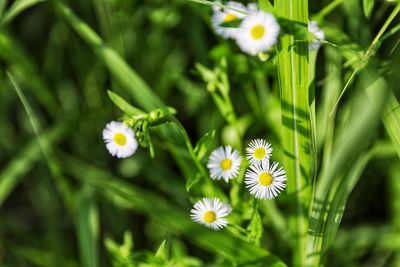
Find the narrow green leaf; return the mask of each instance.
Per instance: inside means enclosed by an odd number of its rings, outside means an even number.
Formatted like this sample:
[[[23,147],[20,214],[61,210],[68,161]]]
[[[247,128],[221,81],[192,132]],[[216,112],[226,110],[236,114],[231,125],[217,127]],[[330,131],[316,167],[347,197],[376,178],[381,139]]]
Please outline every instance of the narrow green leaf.
[[[361,77],[367,91],[373,91],[375,97],[368,99],[366,95],[362,94],[355,99],[354,109],[348,123],[345,127],[340,136],[336,139],[336,145],[331,157],[330,164],[321,171],[321,176],[318,180],[318,184],[313,201],[310,219],[310,224],[308,254],[308,266],[320,266],[321,257],[331,243],[337,231],[346,201],[348,196],[358,179],[362,170],[369,158],[365,157],[365,149],[371,139],[371,136],[374,132],[386,101],[388,89],[385,85],[382,77],[373,75],[372,67],[367,67],[362,73]]]
[[[382,117],[382,121],[389,136],[391,141],[392,141],[397,152],[399,158],[400,160],[400,105],[393,92],[390,92],[385,108],[384,113]]]
[[[364,15],[369,19],[371,16],[373,9],[375,0],[363,0],[363,7]]]
[[[7,4],[7,0],[1,0],[0,3],[0,21],[1,21],[3,17],[4,9],[5,9]]]
[[[273,13],[273,11],[274,7],[272,5],[269,0],[260,0],[258,1],[260,10],[262,10],[268,12]]]
[[[263,227],[261,218],[259,213],[258,210],[255,210],[252,218],[248,227],[248,229],[250,232],[250,238],[251,242],[254,242],[258,247],[260,244],[261,239],[263,232]]]
[[[5,12],[2,20],[1,23],[2,24],[8,23],[19,14],[25,10],[33,6],[42,2],[44,2],[47,0],[16,0],[7,12]]]
[[[155,255],[155,257],[159,258],[165,261],[169,260],[168,259],[168,255],[166,245],[166,241],[165,239],[159,247]]]
[[[194,153],[195,153],[198,160],[202,160],[207,153],[213,140],[214,140],[215,134],[215,130],[212,131],[207,133],[203,135],[197,143],[194,149]]]
[[[189,192],[191,188],[199,182],[200,182],[202,177],[200,173],[195,173],[197,174],[193,176],[188,179],[185,186],[187,192]]]
[[[137,108],[131,105],[125,100],[121,97],[115,93],[109,90],[107,91],[109,96],[109,97],[116,106],[127,115],[130,116],[132,116],[144,114],[146,113]]]
[[[306,249],[307,245],[308,217],[308,211],[310,203],[311,189],[311,165],[313,167],[311,153],[311,144],[315,143],[312,138],[311,132],[310,111],[310,103],[309,96],[314,94],[308,90],[310,83],[308,80],[309,65],[308,58],[308,40],[301,35],[293,35],[283,34],[280,39],[280,44],[278,56],[278,70],[279,84],[281,99],[282,123],[283,123],[282,134],[283,147],[285,155],[283,164],[287,174],[287,193],[289,197],[290,207],[289,228],[291,232],[293,243],[293,266],[304,266],[306,261],[307,255]],[[308,0],[295,1],[275,0],[275,11],[279,12],[279,16],[292,24],[303,28],[303,32],[307,29],[308,21]]]
[[[79,197],[77,208],[76,217],[76,222],[78,242],[80,251],[81,262],[81,266],[86,267],[97,267],[99,263],[98,260],[99,256],[98,251],[99,221],[99,217],[94,197],[93,190],[89,187],[84,187]]]

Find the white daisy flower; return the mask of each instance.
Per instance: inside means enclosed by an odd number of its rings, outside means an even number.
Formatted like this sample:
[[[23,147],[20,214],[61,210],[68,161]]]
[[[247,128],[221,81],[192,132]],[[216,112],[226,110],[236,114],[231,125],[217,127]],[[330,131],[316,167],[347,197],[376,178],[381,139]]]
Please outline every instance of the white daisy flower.
[[[239,47],[246,53],[253,55],[270,50],[272,46],[276,44],[279,36],[280,28],[278,22],[272,14],[260,11],[249,14],[247,17],[246,16],[243,20],[240,27],[238,29],[236,40]]]
[[[213,151],[210,156],[209,161],[207,165],[210,171],[210,177],[215,180],[218,180],[222,178],[227,182],[231,179],[235,178],[238,175],[242,159],[238,151],[229,146],[224,147],[220,147]]]
[[[214,230],[220,230],[228,224],[226,217],[231,213],[232,209],[228,204],[222,202],[217,198],[203,198],[203,199],[195,203],[192,210],[190,215],[192,220],[199,223],[204,225]]]
[[[279,193],[285,189],[286,185],[286,176],[285,171],[281,166],[278,170],[278,163],[276,162],[270,165],[269,160],[260,165],[251,165],[249,169],[246,172],[245,177],[245,181],[246,187],[250,189],[250,194],[254,195],[256,198],[265,199],[272,199],[276,197]]]
[[[226,39],[230,38],[234,38],[237,34],[238,28],[230,27],[225,27],[221,26],[221,24],[233,21],[239,19],[244,18],[247,11],[246,7],[242,4],[234,1],[228,1],[225,5],[236,10],[228,9],[223,10],[215,5],[213,9],[212,21],[212,25],[216,33]],[[244,13],[239,12],[235,10],[243,11]]]
[[[268,161],[271,155],[273,150],[271,146],[266,140],[262,139],[254,139],[256,140],[251,140],[246,149],[246,157],[249,162],[251,165],[256,164],[260,164],[265,161]]]
[[[107,124],[102,134],[107,148],[111,155],[116,156],[119,158],[125,158],[130,156],[134,154],[138,147],[138,143],[135,138],[134,131],[125,124],[120,122],[112,121]]]
[[[309,45],[309,49],[311,50],[315,50],[319,48],[321,45],[321,40],[323,40],[325,39],[325,35],[324,31],[319,28],[317,22],[315,21],[309,21],[308,26],[308,31],[313,34],[314,38],[310,41]]]

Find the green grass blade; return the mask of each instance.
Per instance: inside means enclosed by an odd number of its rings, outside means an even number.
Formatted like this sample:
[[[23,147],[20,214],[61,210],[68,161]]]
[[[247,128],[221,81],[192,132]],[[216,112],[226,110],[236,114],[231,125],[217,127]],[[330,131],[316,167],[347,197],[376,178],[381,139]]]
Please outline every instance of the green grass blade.
[[[19,14],[25,10],[33,6],[42,2],[47,1],[45,0],[16,0],[7,12],[5,12],[0,24],[4,24],[8,23],[13,19]]]
[[[400,181],[399,177],[400,173],[400,164],[393,164],[390,169],[389,184],[389,195],[388,199],[390,200],[391,220],[391,227],[393,232],[397,234],[400,230]],[[392,266],[395,267],[400,261],[400,245],[395,250],[394,254],[395,259]]]
[[[281,38],[281,44],[279,48],[278,61],[278,68],[279,84],[281,95],[281,104],[283,128],[282,135],[283,145],[285,154],[284,163],[288,178],[287,185],[287,192],[290,198],[291,205],[289,222],[289,226],[292,234],[293,242],[293,266],[303,266],[306,260],[306,237],[308,226],[308,208],[310,200],[311,190],[311,158],[310,153],[312,141],[310,130],[310,112],[308,70],[309,72],[308,53],[308,42],[305,40],[300,40],[291,35],[283,35]],[[275,2],[275,8],[279,13],[280,17],[303,24],[306,29],[308,22],[308,0],[296,1],[279,0]]]
[[[114,104],[127,115],[130,116],[134,116],[138,115],[145,114],[144,112],[134,107],[127,102],[121,97],[115,93],[109,90],[108,89],[108,93],[109,97]]]
[[[347,197],[358,178],[359,174],[366,162],[367,158],[361,158],[377,125],[387,98],[387,88],[382,77],[371,76],[372,68],[368,66],[362,73],[362,78],[367,91],[372,90],[376,93],[374,99],[368,99],[366,95],[362,95],[356,98],[356,103],[348,124],[341,134],[336,140],[335,149],[332,153],[331,162],[327,168],[322,170],[321,175],[319,179],[315,196],[313,200],[310,218],[310,227],[308,253],[309,257],[308,262],[308,266],[320,266],[321,256],[326,250],[335,236],[343,211]]]
[[[384,113],[382,117],[382,121],[389,136],[394,145],[400,160],[400,134],[399,136],[400,130],[400,105],[393,92],[390,92],[385,108]]]
[[[38,143],[41,151],[42,152],[51,173],[56,182],[59,191],[62,196],[65,203],[68,208],[72,210],[73,206],[73,194],[69,184],[68,183],[66,178],[62,175],[61,165],[54,156],[54,153],[49,141],[46,137],[46,135],[42,136],[40,135],[41,127],[36,117],[32,108],[24,94],[15,81],[12,75],[8,71],[7,74],[22,104],[22,105],[26,112],[34,132],[37,138]]]
[[[202,248],[239,264],[255,264],[253,266],[264,266],[281,267],[286,266],[282,261],[265,250],[243,241],[233,236],[228,232],[224,230],[220,231],[213,231],[195,223],[189,219],[189,214],[190,208],[186,207],[186,212],[182,212],[182,208],[170,203],[164,198],[140,188],[122,181],[107,172],[85,163],[69,156],[63,156],[62,158],[65,165],[65,169],[78,179],[93,186],[109,199],[124,208],[128,208],[146,214],[153,220],[165,226],[173,233],[178,234],[182,234],[187,237],[189,241],[194,243]],[[157,203],[155,205],[150,203]]]
[[[85,187],[81,192],[78,202],[76,214],[76,225],[80,251],[81,261],[81,266],[86,267],[95,267],[99,266],[98,258],[99,254],[98,250],[99,228],[99,217],[93,191],[90,187]]]

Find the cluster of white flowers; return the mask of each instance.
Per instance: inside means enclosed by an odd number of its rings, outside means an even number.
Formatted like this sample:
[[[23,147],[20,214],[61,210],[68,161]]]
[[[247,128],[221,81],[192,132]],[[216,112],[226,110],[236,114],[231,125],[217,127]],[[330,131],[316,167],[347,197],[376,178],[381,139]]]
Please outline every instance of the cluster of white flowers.
[[[272,153],[271,145],[265,140],[261,139],[255,139],[257,140],[252,140],[246,150],[246,157],[250,164],[249,168],[245,174],[245,183],[251,194],[260,199],[272,199],[285,189],[286,185],[286,173],[282,167],[278,168],[279,164],[276,162],[270,164],[270,157]]]
[[[214,12],[212,18],[212,24],[217,34],[227,39],[231,38],[235,40],[242,51],[251,55],[256,55],[260,53],[269,51],[277,42],[280,29],[279,25],[275,18],[272,14],[261,11],[259,11],[256,4],[249,4],[247,7],[240,3],[233,1],[229,1],[225,4],[226,8],[214,7]],[[237,20],[242,20],[238,28],[232,27],[224,27],[222,24],[234,21]]]
[[[273,199],[286,188],[286,175],[284,169],[276,162],[270,164],[270,159],[272,152],[272,147],[266,140],[262,139],[251,140],[246,149],[246,158],[250,165],[249,169],[245,172],[245,183],[250,192],[255,198],[264,199]],[[239,152],[228,145],[224,147],[219,147],[212,152],[207,166],[209,170],[211,179],[216,180],[222,179],[228,182],[238,176],[242,160]],[[232,210],[230,206],[216,198],[210,199],[204,197],[201,201],[196,202],[191,212],[191,216],[193,220],[215,230],[219,230],[228,224],[226,218]]]
[[[212,26],[217,34],[226,39],[234,39],[242,51],[251,55],[257,55],[257,54],[270,51],[273,46],[277,43],[280,31],[280,27],[278,22],[274,15],[266,12],[260,11],[255,3],[251,3],[246,6],[241,3],[233,1],[229,1],[224,4],[225,8],[221,8],[218,4],[213,7]],[[313,34],[315,38],[311,41],[309,46],[311,50],[318,49],[321,43],[320,40],[324,40],[324,32],[318,28],[316,21],[309,21],[309,32]],[[239,27],[234,27],[228,24],[236,20],[241,21]],[[216,3],[220,3],[218,0]]]

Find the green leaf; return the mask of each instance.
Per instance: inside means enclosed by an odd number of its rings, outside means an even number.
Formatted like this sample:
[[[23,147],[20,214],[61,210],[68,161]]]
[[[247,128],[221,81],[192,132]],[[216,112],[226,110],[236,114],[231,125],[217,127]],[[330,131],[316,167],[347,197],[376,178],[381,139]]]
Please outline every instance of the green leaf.
[[[155,257],[159,258],[165,261],[169,260],[168,259],[168,254],[166,246],[166,241],[165,239],[159,247],[155,255]]]
[[[25,10],[33,6],[42,2],[44,2],[47,0],[17,0],[17,2],[16,0],[7,12],[6,11],[1,22],[1,24],[5,24],[8,23],[19,14]]]
[[[373,9],[375,0],[363,0],[363,9],[365,16],[369,19],[371,16]]]
[[[99,228],[99,217],[98,212],[95,201],[93,191],[90,187],[84,187],[80,194],[77,207],[76,218],[76,222],[78,242],[80,250],[81,262],[81,266],[86,267],[97,267],[99,258],[98,250]]]
[[[282,123],[283,124],[282,133],[283,147],[285,156],[283,165],[287,174],[287,193],[289,197],[290,207],[289,227],[293,241],[293,266],[305,266],[307,255],[307,250],[308,212],[312,194],[311,187],[312,182],[311,177],[311,170],[313,165],[311,154],[312,149],[311,145],[315,143],[311,136],[310,105],[309,95],[314,95],[314,93],[309,91],[310,80],[308,81],[309,76],[308,41],[303,35],[290,35],[286,34],[281,36],[277,63],[281,101]],[[308,0],[293,1],[281,0],[275,0],[275,8],[281,18],[293,25],[299,26],[305,29],[308,22]]]
[[[367,92],[371,90],[374,94],[373,98],[368,98],[364,91],[355,98],[352,108],[351,117],[347,120],[348,124],[343,126],[343,130],[336,140],[329,165],[324,167],[318,180],[317,188],[314,196],[310,218],[310,223],[308,255],[310,255],[308,260],[309,266],[320,266],[321,257],[329,246],[336,234],[345,206],[346,200],[359,178],[363,169],[370,157],[365,150],[375,130],[384,106],[386,102],[388,89],[385,85],[383,78],[378,75],[374,75],[374,71],[371,67],[367,67],[361,74],[361,80]]]
[[[195,173],[197,174],[193,176],[188,179],[185,186],[187,192],[189,192],[191,188],[199,182],[201,181],[202,175],[199,173]]]
[[[213,140],[215,136],[215,130],[208,132],[202,136],[198,142],[197,143],[194,149],[194,153],[195,153],[198,160],[202,160],[207,153]]]
[[[259,213],[257,209],[254,212],[253,216],[248,227],[248,229],[250,232],[250,238],[251,242],[253,242],[258,246],[260,245],[260,241],[263,233],[263,227],[261,218]]]
[[[138,115],[145,114],[143,111],[131,105],[125,100],[121,97],[115,93],[109,90],[107,91],[109,96],[109,97],[114,104],[122,111],[127,115],[130,116],[134,116]]]
[[[273,13],[274,8],[273,7],[269,0],[260,0],[258,1],[260,10],[267,12]]]

